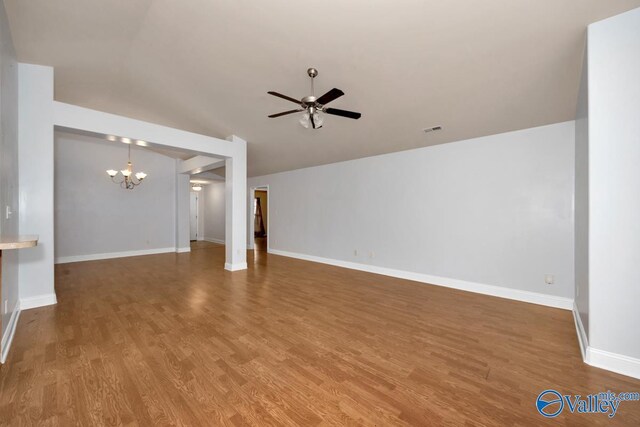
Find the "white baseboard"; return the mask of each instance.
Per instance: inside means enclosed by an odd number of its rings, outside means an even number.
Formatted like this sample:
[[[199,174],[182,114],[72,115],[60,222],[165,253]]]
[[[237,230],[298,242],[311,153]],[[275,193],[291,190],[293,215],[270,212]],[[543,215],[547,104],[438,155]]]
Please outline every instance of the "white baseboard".
[[[586,363],[592,366],[596,367],[638,379],[640,379],[640,359],[635,358],[602,350],[596,349],[592,347],[587,347],[587,358]]]
[[[19,299],[16,303],[5,332],[2,337],[1,346],[0,363],[5,363],[15,332],[20,314],[21,310]]]
[[[247,263],[245,262],[243,263],[237,263],[233,264],[229,263],[225,263],[225,264],[224,268],[229,271],[234,271],[243,270],[247,269]]]
[[[20,310],[24,310],[36,308],[56,304],[57,300],[55,293],[51,293],[53,294],[48,294],[25,298],[20,298]]]
[[[573,310],[573,299],[561,297],[514,289],[465,281],[461,280],[405,271],[370,265],[326,258],[273,249],[269,249],[269,253],[284,256],[362,271],[445,287],[525,302],[568,310]]]
[[[206,241],[223,245],[225,245],[225,240],[214,238],[204,237],[203,240]]]
[[[177,253],[186,253],[191,252],[191,248],[189,247],[184,247],[180,248],[176,248],[175,251]]]
[[[55,259],[55,263],[58,264],[98,260],[108,259],[137,256],[176,252],[176,247],[169,247],[167,248],[161,248],[141,250],[117,252],[94,254],[63,257],[59,257]]]
[[[577,308],[574,304],[573,313],[576,326],[576,331],[581,350],[583,361],[592,366],[638,379],[640,379],[640,359],[606,351],[594,348],[589,345],[588,339]]]
[[[585,330],[576,304],[574,303],[573,311],[572,309],[578,339],[580,348],[582,356],[584,361],[587,362],[588,354],[588,338]]]

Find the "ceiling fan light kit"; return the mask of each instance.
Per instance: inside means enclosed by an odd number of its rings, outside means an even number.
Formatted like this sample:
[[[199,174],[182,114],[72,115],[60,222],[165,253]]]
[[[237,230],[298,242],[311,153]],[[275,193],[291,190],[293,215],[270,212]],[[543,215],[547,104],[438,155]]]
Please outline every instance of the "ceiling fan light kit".
[[[344,95],[344,92],[339,89],[334,88],[318,98],[314,95],[314,79],[319,74],[316,68],[310,68],[306,71],[311,80],[311,95],[305,97],[300,100],[269,90],[268,94],[281,98],[299,105],[299,108],[274,114],[267,116],[270,118],[275,118],[304,111],[304,113],[298,122],[305,128],[320,129],[323,125],[324,121],[322,113],[344,117],[352,119],[360,119],[361,113],[326,107],[327,104]]]

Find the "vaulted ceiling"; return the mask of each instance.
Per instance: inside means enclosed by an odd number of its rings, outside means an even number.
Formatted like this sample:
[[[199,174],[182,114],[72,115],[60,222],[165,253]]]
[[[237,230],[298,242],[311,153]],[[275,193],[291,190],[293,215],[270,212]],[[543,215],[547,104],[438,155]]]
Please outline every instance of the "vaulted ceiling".
[[[218,137],[236,134],[249,142],[249,172],[252,176],[431,145],[573,119],[587,24],[639,6],[640,0],[447,0],[366,0],[306,2],[291,0],[250,1],[246,0],[136,0],[4,0],[19,61],[55,66],[55,96],[57,100]],[[299,99],[310,93],[306,68],[313,66],[320,71],[315,87],[318,94],[337,86],[347,94],[330,106],[363,112],[359,121],[327,116],[322,130],[306,130],[297,123],[297,115],[268,120],[266,115],[290,109],[294,105],[266,94],[271,89]],[[424,134],[423,127],[443,125],[441,132]]]

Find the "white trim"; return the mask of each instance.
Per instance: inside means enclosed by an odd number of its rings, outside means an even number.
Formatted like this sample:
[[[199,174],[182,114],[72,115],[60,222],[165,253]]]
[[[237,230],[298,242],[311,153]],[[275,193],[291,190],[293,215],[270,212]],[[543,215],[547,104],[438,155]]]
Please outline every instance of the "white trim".
[[[226,263],[225,264],[224,268],[229,271],[234,271],[243,270],[247,269],[247,263],[245,262],[243,263],[238,263],[234,264]]]
[[[592,366],[635,378],[640,380],[640,359],[635,358],[594,348],[590,346],[588,340],[577,306],[574,304],[573,312],[579,344],[584,362]]]
[[[393,277],[462,290],[477,293],[562,309],[571,310],[573,306],[573,300],[568,298],[497,286],[471,282],[455,279],[405,271],[376,266],[314,256],[273,249],[267,251],[273,254],[326,264]]]
[[[0,363],[4,364],[8,355],[17,326],[18,320],[21,312],[20,301],[18,300],[15,305],[7,326],[6,330],[2,338],[0,359]]]
[[[596,349],[592,347],[587,347],[587,358],[586,363],[592,366],[610,371],[638,379],[640,379],[640,359],[635,358],[602,350]]]
[[[46,306],[53,305],[57,303],[57,299],[55,293],[47,294],[35,296],[34,297],[22,298],[20,300],[20,310],[26,310]]]
[[[182,248],[176,248],[175,251],[177,253],[186,253],[191,252],[191,247],[184,247]]]
[[[572,311],[576,328],[577,335],[582,356],[583,360],[588,364],[588,351],[589,347],[588,342],[588,338],[585,330],[576,304],[574,303],[573,309]]]
[[[203,240],[209,242],[218,244],[223,245],[225,245],[225,240],[214,238],[204,237]]]
[[[125,257],[139,256],[157,254],[172,252],[176,252],[178,250],[174,247],[168,247],[166,248],[161,248],[129,251],[105,253],[60,257],[56,258],[55,263],[58,264],[87,261],[118,258]]]

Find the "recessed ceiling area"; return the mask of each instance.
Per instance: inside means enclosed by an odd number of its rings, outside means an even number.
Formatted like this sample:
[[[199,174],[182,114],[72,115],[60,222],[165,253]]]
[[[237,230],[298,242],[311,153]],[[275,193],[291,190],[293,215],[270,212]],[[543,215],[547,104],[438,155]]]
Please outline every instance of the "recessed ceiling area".
[[[541,5],[539,1],[408,1],[399,6],[397,2],[361,0],[349,1],[327,0],[319,4],[278,0],[267,2],[214,2],[201,0],[188,2],[152,0],[129,2],[110,0],[5,0],[18,61],[55,67],[55,98],[60,101],[222,138],[233,133],[248,141],[248,173],[253,176],[426,146],[574,119],[586,25],[640,5],[640,0],[569,0]],[[336,86],[347,94],[330,105],[363,113],[359,121],[326,116],[324,127],[317,131],[301,128],[296,115],[270,120],[266,115],[290,108],[286,101],[266,95],[271,89],[299,99],[309,94],[308,66],[320,70],[314,84],[319,95]],[[426,134],[422,130],[429,124],[439,124],[444,130]]]

